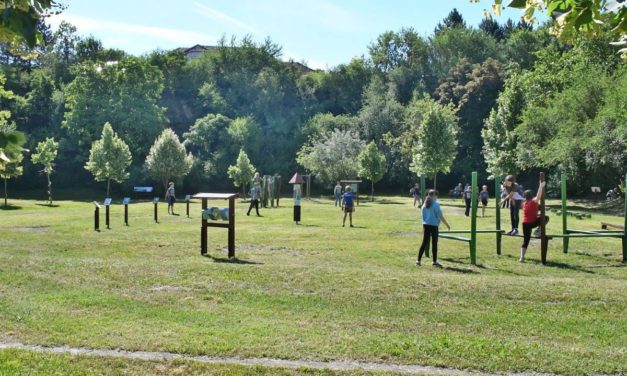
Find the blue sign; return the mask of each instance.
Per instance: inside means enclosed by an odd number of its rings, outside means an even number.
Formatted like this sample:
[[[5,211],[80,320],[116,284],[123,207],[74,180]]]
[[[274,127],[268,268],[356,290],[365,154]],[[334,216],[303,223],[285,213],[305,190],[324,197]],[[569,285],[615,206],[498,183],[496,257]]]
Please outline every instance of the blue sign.
[[[159,200],[159,197],[154,197],[153,199],[153,203],[156,204],[158,204]]]
[[[124,197],[123,199],[123,203],[124,205],[128,205],[130,202],[130,197]]]
[[[106,206],[110,206],[110,205],[112,201],[112,199],[110,198],[106,198],[104,201],[104,205]]]
[[[186,195],[185,197],[185,201],[190,201],[191,197],[191,195]]]
[[[133,187],[134,191],[135,192],[150,193],[153,191],[153,187],[137,186]]]

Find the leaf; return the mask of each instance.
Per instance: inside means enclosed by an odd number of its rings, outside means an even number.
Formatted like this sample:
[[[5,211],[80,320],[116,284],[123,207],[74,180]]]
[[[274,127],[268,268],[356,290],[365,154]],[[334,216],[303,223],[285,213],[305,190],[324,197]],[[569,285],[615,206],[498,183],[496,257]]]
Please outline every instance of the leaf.
[[[527,5],[527,1],[525,0],[511,0],[507,6],[507,7],[520,9],[524,9]]]
[[[574,24],[576,29],[579,29],[581,26],[586,25],[592,22],[592,11],[589,9],[584,9],[577,17]]]

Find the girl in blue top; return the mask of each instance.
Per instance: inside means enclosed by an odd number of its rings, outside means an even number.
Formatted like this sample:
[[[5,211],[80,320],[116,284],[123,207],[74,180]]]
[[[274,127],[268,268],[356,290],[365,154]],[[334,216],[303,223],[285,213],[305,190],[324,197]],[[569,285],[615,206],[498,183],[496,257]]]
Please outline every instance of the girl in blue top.
[[[432,244],[433,266],[441,266],[437,261],[437,250],[439,226],[441,220],[450,231],[450,226],[444,217],[441,210],[439,202],[437,201],[438,193],[436,190],[429,190],[422,207],[423,236],[423,240],[420,248],[416,265],[420,266],[422,257],[431,237]]]
[[[354,211],[354,198],[355,196],[350,185],[346,185],[345,192],[342,197],[342,204],[344,211],[343,223],[343,227],[345,227],[345,222],[348,214],[350,222],[350,227],[354,227],[352,221],[352,214]]]

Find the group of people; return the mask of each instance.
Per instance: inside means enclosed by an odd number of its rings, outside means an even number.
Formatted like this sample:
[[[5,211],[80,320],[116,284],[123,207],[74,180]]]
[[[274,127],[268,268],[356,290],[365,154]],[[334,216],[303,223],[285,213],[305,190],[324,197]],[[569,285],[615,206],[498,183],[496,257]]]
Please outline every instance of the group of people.
[[[514,236],[518,235],[518,229],[520,222],[520,209],[523,211],[522,225],[523,231],[523,242],[521,247],[519,261],[524,262],[526,253],[531,237],[533,229],[537,227],[535,236],[541,236],[540,227],[541,223],[539,202],[543,199],[546,183],[542,181],[535,197],[531,190],[522,191],[522,186],[517,183],[513,175],[508,175],[502,185],[501,199],[498,205],[507,202],[510,210],[511,230],[505,234]],[[432,245],[433,261],[433,266],[441,266],[437,261],[437,251],[439,226],[442,221],[450,231],[450,227],[443,214],[438,200],[438,192],[434,190],[429,190],[421,206],[423,230],[423,239],[418,254],[416,265],[420,266],[426,248],[430,241]],[[465,216],[469,216],[472,197],[472,187],[468,185],[460,191],[466,202]],[[489,194],[487,186],[484,184],[478,195],[483,207],[483,216],[488,202]],[[420,190],[417,183],[411,192],[414,197],[414,207],[416,203],[415,192]],[[549,217],[545,216],[545,224],[548,223]],[[459,192],[458,187],[453,190]]]

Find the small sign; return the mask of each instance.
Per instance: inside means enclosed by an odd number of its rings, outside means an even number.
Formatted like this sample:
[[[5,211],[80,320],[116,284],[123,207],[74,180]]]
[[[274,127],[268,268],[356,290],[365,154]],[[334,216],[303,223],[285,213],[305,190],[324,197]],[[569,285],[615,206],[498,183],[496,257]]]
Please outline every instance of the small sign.
[[[128,205],[130,202],[130,197],[124,197],[123,200],[123,205]]]
[[[190,201],[191,197],[191,195],[186,195],[185,197],[185,201]]]
[[[593,193],[599,193],[601,192],[601,188],[600,187],[596,187],[595,186],[591,187],[592,194]]]
[[[156,204],[158,204],[159,200],[159,197],[154,197],[153,199],[153,203]]]
[[[106,206],[110,206],[110,205],[112,201],[112,199],[110,198],[106,198],[104,201],[104,205]]]
[[[150,193],[153,191],[153,187],[140,186],[136,186],[132,189],[134,189],[134,192],[149,193]]]

